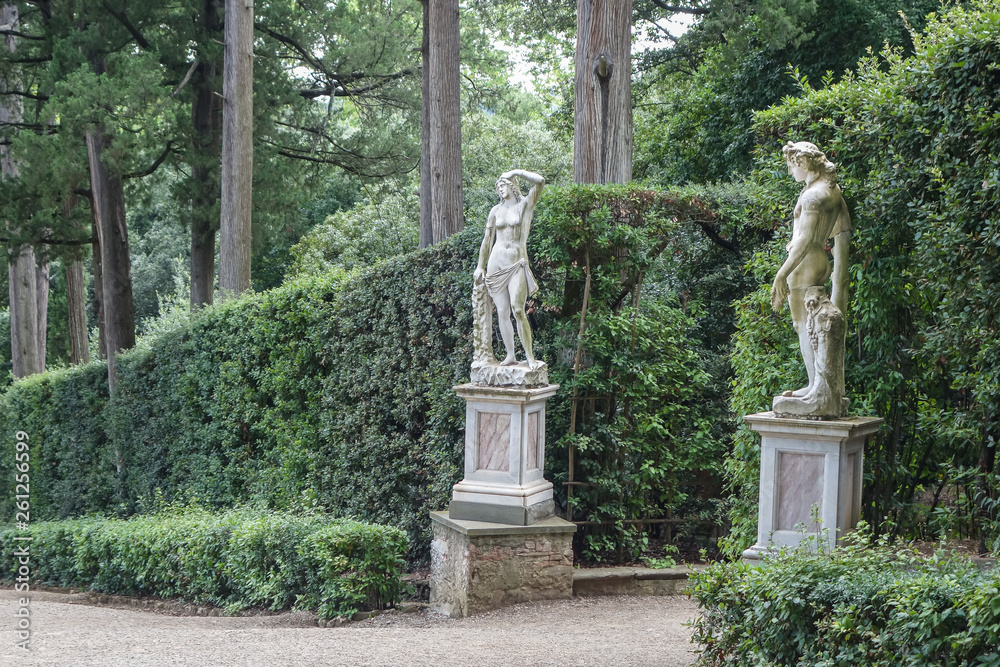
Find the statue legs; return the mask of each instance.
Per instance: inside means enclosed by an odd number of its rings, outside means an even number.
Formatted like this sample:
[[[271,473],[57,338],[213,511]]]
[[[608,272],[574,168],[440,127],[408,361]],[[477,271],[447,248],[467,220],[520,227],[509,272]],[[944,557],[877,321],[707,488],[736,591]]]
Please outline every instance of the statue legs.
[[[533,368],[536,364],[533,354],[532,334],[524,308],[527,297],[527,287],[523,271],[518,271],[511,278],[506,292],[501,291],[493,296],[497,311],[501,336],[507,353],[500,365],[513,365],[517,363],[514,344],[514,325],[511,320],[512,314],[516,324],[518,337],[521,341],[529,367]]]
[[[492,296],[497,310],[499,328],[506,352],[506,356],[500,365],[511,365],[516,364],[516,359],[514,351],[514,329],[510,316],[511,310],[510,297],[508,293],[500,292]]]
[[[796,328],[799,332],[801,349],[810,377],[810,385],[803,390],[788,392],[774,398],[771,409],[779,416],[800,417],[815,419],[831,419],[845,416],[849,403],[844,394],[844,364],[846,324],[843,314],[832,304],[823,287],[813,286],[799,291],[803,298],[799,303],[805,315],[802,321],[796,320]]]
[[[805,288],[794,288],[789,291],[788,301],[794,328],[798,337],[799,346],[807,373],[808,382],[805,387],[792,391],[785,391],[782,395],[786,397],[801,397],[806,395],[815,383],[815,354],[810,339],[806,321],[807,316],[804,298]]]

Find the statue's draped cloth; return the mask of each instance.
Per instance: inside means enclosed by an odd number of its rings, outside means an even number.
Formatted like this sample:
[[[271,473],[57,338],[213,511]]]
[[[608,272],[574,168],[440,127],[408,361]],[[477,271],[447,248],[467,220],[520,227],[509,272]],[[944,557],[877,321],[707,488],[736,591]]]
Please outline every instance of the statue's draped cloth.
[[[493,298],[498,294],[506,292],[509,284],[516,272],[523,270],[528,297],[534,294],[538,291],[538,287],[528,263],[527,259],[522,259],[507,267],[497,270],[490,274],[486,275],[485,280],[489,293]]]

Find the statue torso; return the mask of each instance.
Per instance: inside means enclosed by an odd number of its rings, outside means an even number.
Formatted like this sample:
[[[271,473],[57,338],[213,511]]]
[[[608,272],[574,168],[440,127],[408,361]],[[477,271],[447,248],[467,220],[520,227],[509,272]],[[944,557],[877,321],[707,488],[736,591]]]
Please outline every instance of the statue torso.
[[[490,216],[495,230],[495,241],[488,260],[487,274],[496,269],[503,268],[527,257],[526,246],[526,231],[530,222],[531,212],[525,210],[523,200],[509,204],[502,203],[495,206]]]

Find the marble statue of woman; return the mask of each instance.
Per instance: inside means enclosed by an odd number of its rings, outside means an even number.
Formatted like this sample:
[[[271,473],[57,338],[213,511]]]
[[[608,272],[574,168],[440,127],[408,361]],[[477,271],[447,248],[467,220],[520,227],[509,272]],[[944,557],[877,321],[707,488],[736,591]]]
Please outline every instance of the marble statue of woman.
[[[495,188],[501,201],[490,210],[475,272],[473,293],[475,353],[473,364],[473,381],[479,379],[490,384],[506,384],[524,382],[524,372],[518,380],[513,380],[515,374],[498,370],[492,351],[492,302],[496,307],[501,335],[507,353],[499,367],[518,367],[528,372],[543,369],[544,363],[536,360],[533,354],[531,329],[525,311],[526,299],[538,289],[528,262],[526,242],[529,234],[534,210],[546,181],[541,175],[525,170],[511,170],[500,175]],[[526,356],[526,364],[518,364],[515,353],[512,317],[516,325],[517,334]],[[517,176],[532,184],[529,192],[523,196],[516,181]],[[490,377],[476,377],[477,369],[490,375]]]
[[[847,267],[850,237],[850,215],[836,179],[835,165],[811,142],[788,142],[782,150],[790,173],[796,181],[805,183],[794,210],[792,237],[786,248],[788,255],[775,276],[771,292],[771,306],[778,313],[787,297],[809,383],[800,389],[788,391],[774,398],[773,411],[779,415],[820,419],[838,418],[846,414],[847,400],[844,396],[845,317],[848,285]],[[834,241],[832,270],[826,247],[830,238]],[[831,296],[826,295],[825,284],[832,277]]]

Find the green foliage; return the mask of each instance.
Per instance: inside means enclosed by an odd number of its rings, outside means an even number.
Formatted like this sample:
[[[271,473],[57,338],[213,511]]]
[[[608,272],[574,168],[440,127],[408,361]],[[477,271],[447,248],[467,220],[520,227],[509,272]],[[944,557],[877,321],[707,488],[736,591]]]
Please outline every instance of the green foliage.
[[[366,188],[366,197],[353,208],[337,211],[305,236],[289,251],[294,261],[289,277],[326,272],[334,265],[348,270],[373,264],[380,260],[410,251],[417,246],[419,239],[417,224],[419,217],[418,175],[414,174],[408,181],[386,181],[378,188]],[[546,129],[531,110],[519,107],[501,114],[477,109],[463,116],[463,189],[465,217],[468,224],[482,226],[497,198],[494,183],[501,172],[519,165],[526,165],[545,176],[549,185],[567,185],[571,176],[571,147]]]
[[[550,313],[559,314],[545,343],[544,358],[562,361],[551,368],[550,380],[560,384],[559,402],[551,402],[547,419],[556,436],[548,438],[557,457],[548,468],[557,482],[569,481],[566,449],[575,449],[572,494],[573,515],[590,520],[608,522],[608,527],[589,530],[585,540],[590,557],[637,557],[645,547],[645,535],[623,521],[658,517],[685,502],[699,472],[711,473],[721,458],[721,441],[713,434],[711,400],[707,397],[710,378],[698,353],[701,344],[693,336],[695,323],[679,306],[677,295],[669,290],[643,289],[644,279],[684,226],[696,220],[712,220],[716,216],[693,192],[665,193],[628,186],[577,186],[549,191],[545,208],[539,206],[535,221],[536,257],[547,276],[566,275],[564,280],[543,279],[537,318],[544,323]],[[587,270],[591,283],[582,341],[579,336]],[[582,365],[578,372],[571,368],[579,346]]]
[[[331,275],[308,279],[205,311],[121,356],[116,401],[108,406],[102,363],[44,374],[17,383],[1,399],[0,417],[8,440],[18,428],[32,435],[33,516],[42,520],[108,509],[130,513],[147,507],[160,490],[168,501],[197,496],[210,506],[222,507],[253,498],[271,506],[288,507],[302,502],[320,505],[340,515],[354,515],[402,526],[414,536],[420,558],[428,536],[426,509],[442,507],[458,475],[463,410],[451,387],[467,378],[471,323],[467,308],[470,272],[479,240],[467,234],[432,250],[391,261],[346,280]],[[9,515],[10,493],[1,508]]]
[[[255,251],[252,257],[252,282],[256,292],[279,286],[286,278],[297,276],[302,269],[297,262],[294,249],[296,244],[303,242],[308,234],[321,225],[332,215],[354,206],[360,196],[360,186],[357,180],[338,173],[328,176],[326,185],[316,184],[317,195],[306,205],[301,208],[297,217],[286,220],[284,225],[262,230],[255,238]]]
[[[387,186],[374,191],[369,197],[352,208],[337,211],[328,217],[324,223],[316,227],[288,251],[294,262],[288,276],[293,279],[308,274],[326,273],[334,266],[348,271],[373,265],[382,260],[409,252],[418,246],[419,232],[416,222],[419,218],[419,200],[405,189],[394,189]]]
[[[723,45],[706,48],[691,72],[686,59],[678,60],[657,52],[646,55],[643,78],[639,80],[638,95],[648,90],[649,101],[636,109],[636,174],[663,183],[702,182],[737,177],[751,170],[754,144],[752,113],[772,106],[784,98],[802,95],[802,90],[788,73],[790,66],[802,76],[824,85],[837,80],[870,50],[887,43],[909,49],[912,45],[907,25],[918,31],[925,23],[924,15],[938,7],[937,0],[906,2],[898,0],[823,0],[799,3],[752,3],[752,18],[739,26],[730,23],[741,14],[712,13],[683,38],[688,43],[719,44],[710,37],[722,31],[739,39],[727,39]],[[769,14],[784,15],[784,22],[765,18]],[[684,47],[675,47],[674,52],[683,55]],[[905,11],[906,20],[897,12]]]
[[[31,512],[34,519],[59,518],[106,510],[114,505],[116,482],[116,458],[103,427],[103,416],[107,403],[107,371],[105,362],[96,362],[86,366],[50,371],[20,380],[0,397],[0,422],[5,433],[0,444],[0,458],[8,480],[12,480],[17,431],[24,431],[30,435],[31,485]],[[14,517],[13,487],[7,481],[9,493],[0,500],[0,516]]]
[[[7,449],[16,430],[28,432],[32,443],[33,517],[51,519],[96,511],[143,512],[158,503],[197,498],[209,507],[227,507],[250,501],[273,508],[319,507],[330,513],[400,526],[410,534],[415,560],[426,557],[429,534],[427,510],[443,507],[460,475],[465,409],[451,387],[467,381],[471,356],[471,275],[483,231],[470,228],[438,245],[346,273],[338,268],[187,316],[181,303],[166,308],[172,315],[132,351],[119,355],[116,398],[108,403],[103,364],[47,373],[17,383],[0,398],[0,424]],[[677,293],[685,277],[644,282],[644,276],[672,272],[660,255],[692,223],[716,224],[718,216],[694,192],[662,193],[629,186],[549,188],[538,207],[529,249],[543,290],[531,304],[538,355],[550,361],[552,379],[563,386],[548,406],[548,469],[565,482],[567,446],[578,447],[576,479],[589,485],[573,499],[576,515],[606,522],[657,516],[692,500],[702,471],[715,472],[721,459],[720,404],[696,321],[679,307]],[[593,531],[592,555],[640,547],[644,537],[634,530]],[[573,373],[584,265],[579,256],[589,256],[593,281],[579,373]],[[581,397],[574,435],[567,437],[573,393]],[[9,511],[12,494],[0,498],[0,511]]]
[[[10,329],[10,318],[9,309],[5,308],[0,311],[0,390],[4,390],[9,385],[13,378],[12,373],[12,361]]]
[[[190,507],[172,509],[127,520],[96,518],[34,523],[30,526],[33,583],[87,588],[113,594],[179,597],[192,602],[217,604],[233,611],[247,607],[316,609],[321,619],[352,614],[360,609],[383,608],[397,603],[404,589],[401,578],[407,544],[405,534],[398,529],[315,514],[281,514],[244,509],[214,514]],[[0,554],[7,565],[0,578],[10,581],[16,577],[17,559],[11,554],[21,543],[13,539],[16,530],[0,528]]]
[[[995,94],[1000,7],[990,0],[967,8],[957,7],[932,21],[909,59],[888,50],[881,60],[867,59],[844,81],[821,90],[806,89],[804,96],[757,115],[757,130],[764,139],[753,179],[761,196],[756,225],[777,228],[774,240],[749,264],[763,287],[740,303],[733,408],[737,415],[766,409],[775,390],[797,385],[799,371],[791,331],[766,308],[766,286],[781,257],[795,194],[784,171],[777,141],[810,139],[834,158],[853,219],[847,379],[854,414],[882,416],[887,424],[866,451],[865,518],[878,528],[887,516],[898,531],[929,537],[926,512],[912,501],[927,490],[936,499],[953,474],[965,479],[978,504],[977,515],[984,547],[996,540],[996,485],[991,480],[993,452],[1000,437],[1000,339],[996,325],[1000,300],[996,229],[999,106]],[[729,470],[742,503],[734,518],[734,552],[743,548],[751,537],[759,461],[758,446],[750,431],[740,428]]]
[[[704,572],[692,575],[691,594],[698,599],[703,613],[695,622],[694,640],[703,644],[702,665],[756,666],[761,664],[880,667],[947,665],[966,666],[1000,664],[996,641],[1000,626],[1000,568],[979,569],[968,560],[940,553],[928,559],[908,551],[857,542],[828,554],[805,550],[784,553],[759,565],[738,562],[713,565]]]
[[[646,566],[653,569],[668,569],[676,566],[677,562],[674,557],[679,555],[679,551],[674,545],[666,545],[664,548],[664,556],[659,558],[653,557],[645,557],[642,559]]]
[[[463,191],[466,224],[483,225],[497,198],[494,185],[500,174],[510,169],[525,167],[544,176],[549,187],[567,185],[572,181],[572,146],[545,127],[541,119],[533,117],[523,120],[496,113],[476,112],[462,115]]]
[[[138,335],[146,333],[148,324],[160,314],[160,301],[174,291],[176,278],[189,274],[189,270],[185,267],[189,259],[191,238],[179,221],[176,211],[177,207],[167,199],[161,187],[158,194],[149,206],[133,206],[128,214],[133,300]]]

